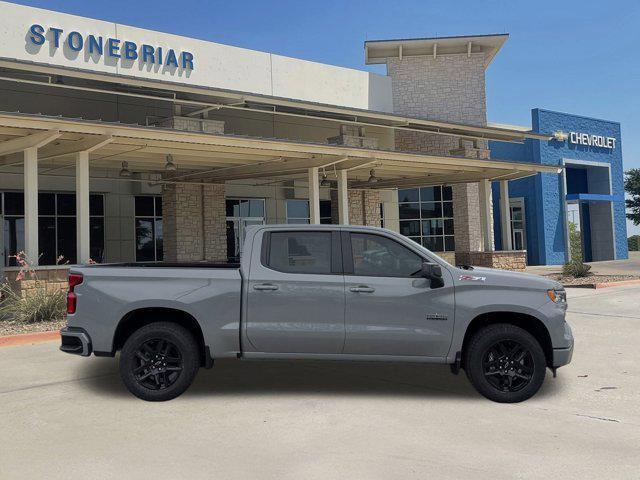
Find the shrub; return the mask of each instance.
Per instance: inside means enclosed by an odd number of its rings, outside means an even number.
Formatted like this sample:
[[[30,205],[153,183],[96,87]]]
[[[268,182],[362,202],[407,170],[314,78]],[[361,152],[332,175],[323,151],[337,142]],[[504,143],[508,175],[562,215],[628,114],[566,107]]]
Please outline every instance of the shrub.
[[[21,292],[14,291],[9,285],[5,283],[0,288],[2,299],[0,303],[0,320],[5,321],[12,321],[24,323],[49,322],[57,321],[63,319],[66,313],[66,294],[61,290],[53,290],[47,291],[44,285],[38,285],[33,289],[23,296]]]
[[[22,281],[28,278],[34,283],[34,288],[26,292],[16,291],[7,283],[0,285],[0,321],[10,321],[26,323],[51,322],[63,319],[66,314],[66,293],[58,289],[48,289],[45,283],[40,281],[25,252],[20,252],[13,257],[20,268],[15,280]],[[58,263],[63,259],[59,256]]]
[[[564,264],[562,271],[563,276],[568,276],[576,278],[585,277],[590,275],[591,266],[586,264],[581,261],[571,261]]]
[[[628,238],[628,247],[629,251],[639,251],[640,249],[640,235],[634,235]]]

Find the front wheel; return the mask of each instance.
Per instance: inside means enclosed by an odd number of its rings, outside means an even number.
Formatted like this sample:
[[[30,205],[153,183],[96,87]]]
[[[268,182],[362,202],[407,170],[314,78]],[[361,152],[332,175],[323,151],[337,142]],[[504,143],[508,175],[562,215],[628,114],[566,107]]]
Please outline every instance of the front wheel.
[[[514,403],[523,401],[533,396],[540,388],[544,380],[546,372],[546,364],[544,352],[538,341],[526,330],[510,324],[496,324],[483,328],[475,333],[469,344],[465,362],[465,371],[470,381],[477,391],[490,400],[503,403]]]
[[[164,401],[172,399],[183,393],[190,385],[195,377],[199,367],[198,345],[189,331],[179,325],[168,322],[157,322],[145,326],[134,332],[126,341],[120,355],[119,369],[122,380],[129,391],[139,398],[149,401]]]

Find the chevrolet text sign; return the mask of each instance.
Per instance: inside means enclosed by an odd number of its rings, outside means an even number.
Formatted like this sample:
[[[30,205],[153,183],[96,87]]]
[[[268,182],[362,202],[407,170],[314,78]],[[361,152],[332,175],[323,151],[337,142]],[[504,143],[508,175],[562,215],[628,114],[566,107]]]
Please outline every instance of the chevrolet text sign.
[[[610,149],[614,149],[616,142],[616,138],[577,132],[570,132],[569,137],[569,142],[573,144],[577,144],[585,146],[592,146]]]

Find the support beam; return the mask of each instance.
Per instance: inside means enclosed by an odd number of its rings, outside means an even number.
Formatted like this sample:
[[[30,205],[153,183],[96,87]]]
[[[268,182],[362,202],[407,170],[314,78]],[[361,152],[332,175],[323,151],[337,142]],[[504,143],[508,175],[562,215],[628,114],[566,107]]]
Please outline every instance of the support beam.
[[[37,266],[39,257],[38,230],[38,157],[37,159],[38,150],[36,146],[33,146],[24,150],[24,221],[25,251],[27,258],[31,265]]]
[[[319,177],[318,175],[319,171],[318,167],[308,168],[308,183],[310,218],[310,224],[320,224],[320,210],[319,187]]]
[[[0,156],[3,156],[27,150],[28,149],[33,148],[37,149],[43,146],[61,136],[59,130],[48,130],[46,131],[40,132],[25,136],[16,138],[2,142],[0,142]]]
[[[338,196],[338,212],[339,224],[344,225],[349,225],[349,206],[348,199],[347,170],[341,170],[337,172],[338,176],[337,180]]]
[[[502,243],[502,250],[513,250],[512,241],[511,223],[510,214],[509,188],[507,180],[502,180],[500,183],[500,212]]]
[[[76,160],[76,213],[77,263],[82,264],[88,263],[90,259],[90,241],[89,184],[89,151],[83,151],[75,154]]]
[[[483,249],[487,252],[494,251],[492,220],[492,199],[491,180],[481,180],[479,183],[479,199],[481,223],[483,238]]]
[[[85,152],[89,153],[98,149],[112,142],[113,141],[113,137],[109,135],[95,135],[76,141],[66,141],[57,145],[52,146],[39,153],[39,160],[47,160],[73,154],[80,152]]]

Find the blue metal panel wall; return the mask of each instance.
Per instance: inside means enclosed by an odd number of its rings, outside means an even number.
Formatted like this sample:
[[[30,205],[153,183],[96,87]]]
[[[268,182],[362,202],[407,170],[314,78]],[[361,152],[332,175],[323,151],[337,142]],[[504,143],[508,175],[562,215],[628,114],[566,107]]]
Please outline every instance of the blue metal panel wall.
[[[539,109],[533,109],[532,114],[532,131],[551,134],[559,130],[567,133],[571,131],[617,138],[615,149],[609,149],[572,144],[568,141],[528,141],[523,144],[511,144],[499,142],[489,142],[493,158],[539,163],[549,165],[562,165],[563,159],[604,162],[611,166],[612,194],[618,198],[613,204],[614,211],[615,249],[617,259],[628,259],[626,224],[624,202],[619,200],[624,197],[623,177],[622,148],[619,123]],[[554,174],[540,174],[533,177],[510,182],[510,197],[524,197],[527,231],[528,263],[533,264],[563,264],[568,258],[565,242],[564,203],[562,188],[562,176]],[[497,245],[501,247],[499,217],[499,187],[494,185],[494,222]]]

